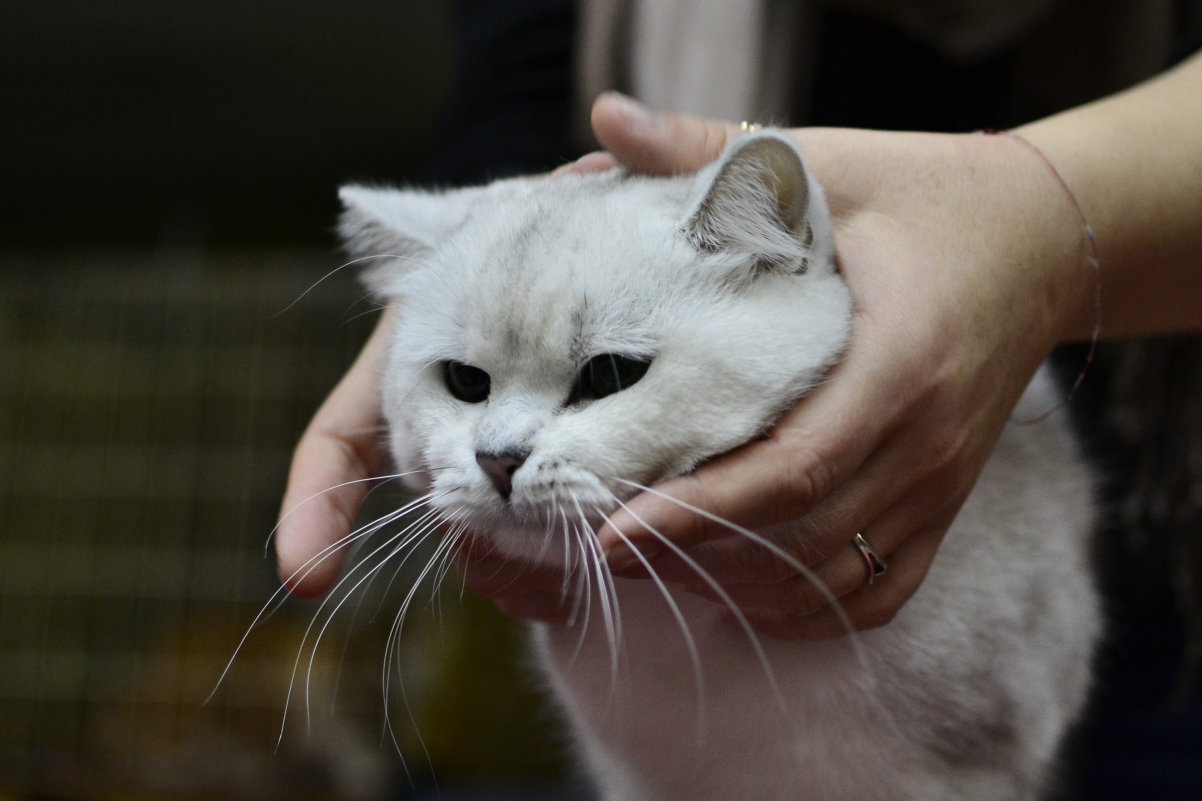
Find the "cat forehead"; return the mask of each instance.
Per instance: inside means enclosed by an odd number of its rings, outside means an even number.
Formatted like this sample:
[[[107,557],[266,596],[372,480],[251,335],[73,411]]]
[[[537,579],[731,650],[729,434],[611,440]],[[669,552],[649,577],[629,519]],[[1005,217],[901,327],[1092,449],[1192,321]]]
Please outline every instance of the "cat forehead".
[[[564,264],[602,260],[608,272],[621,271],[630,261],[662,254],[662,247],[685,244],[680,227],[685,213],[683,199],[687,184],[680,181],[647,181],[612,172],[598,176],[580,176],[507,182],[491,187],[467,213],[463,221],[444,243],[444,254],[470,268],[474,267],[497,277],[514,280],[524,276],[538,277]]]
[[[656,311],[673,301],[672,283],[681,279],[698,255],[679,231],[680,204],[662,193],[617,190],[603,184],[599,189],[589,182],[556,182],[544,192],[498,192],[477,204],[431,258],[425,282],[436,285],[436,300],[426,290],[418,293],[441,308],[453,325],[493,342],[550,349],[602,352],[624,345],[625,349],[643,349]]]

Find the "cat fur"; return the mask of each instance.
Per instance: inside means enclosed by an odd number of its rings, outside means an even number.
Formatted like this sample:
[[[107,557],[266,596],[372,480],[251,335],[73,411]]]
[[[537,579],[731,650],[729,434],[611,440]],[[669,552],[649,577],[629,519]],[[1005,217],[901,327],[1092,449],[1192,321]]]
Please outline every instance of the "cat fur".
[[[383,377],[383,406],[397,466],[453,530],[487,533],[497,551],[513,558],[568,567],[578,614],[569,626],[534,625],[535,651],[573,732],[585,765],[605,801],[788,801],[827,799],[1036,799],[1045,790],[1061,741],[1085,701],[1100,617],[1087,556],[1092,517],[1091,481],[1062,417],[1007,428],[917,593],[888,625],[826,642],[789,642],[755,634],[711,602],[654,581],[607,577],[592,534],[609,513],[637,491],[756,437],[827,374],[851,336],[852,300],[836,266],[832,225],[822,192],[787,136],[770,130],[738,138],[715,163],[694,175],[654,178],[620,172],[511,180],[446,193],[346,186],[342,231],[353,253],[384,258],[364,278],[378,296],[402,306]],[[573,401],[572,388],[584,363],[603,353],[651,360],[639,381],[607,397]],[[449,361],[475,366],[490,377],[488,400],[467,404],[448,393],[443,365]],[[519,454],[510,497],[503,497],[476,460],[479,454]],[[1058,402],[1052,380],[1041,371],[1019,404],[1017,418],[1031,417]]]

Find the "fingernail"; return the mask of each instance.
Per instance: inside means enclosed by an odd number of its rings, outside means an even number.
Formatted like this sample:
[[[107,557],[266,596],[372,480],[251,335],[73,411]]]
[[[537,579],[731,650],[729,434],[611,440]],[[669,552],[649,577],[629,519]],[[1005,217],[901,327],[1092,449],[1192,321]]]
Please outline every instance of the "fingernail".
[[[611,572],[617,574],[646,572],[646,564],[654,559],[661,552],[661,547],[658,543],[648,540],[629,542],[618,542],[606,552],[606,560]]]
[[[608,96],[612,101],[619,114],[628,125],[645,129],[649,131],[662,129],[665,123],[662,116],[654,112],[630,96],[617,92],[607,92]]]
[[[550,177],[560,177],[567,174],[583,174],[604,171],[618,166],[615,160],[609,153],[595,151],[586,154],[574,161],[559,166],[550,173]]]

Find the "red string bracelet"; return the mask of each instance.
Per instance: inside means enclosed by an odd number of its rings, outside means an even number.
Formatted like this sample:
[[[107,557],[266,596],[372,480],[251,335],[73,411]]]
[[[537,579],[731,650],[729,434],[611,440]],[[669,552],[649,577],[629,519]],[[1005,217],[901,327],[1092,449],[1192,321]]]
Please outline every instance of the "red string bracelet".
[[[1101,278],[1100,261],[1094,232],[1088,222],[1075,194],[1051,161],[1039,147],[1021,135],[1012,131],[1003,129],[983,129],[980,133],[991,135],[1004,135],[1020,143],[1037,156],[1045,165],[1070,201],[1081,225],[1088,249],[1086,263],[1093,269],[1095,276],[1094,309],[1095,313],[1095,321],[1085,362],[1073,383],[1065,399],[1050,409],[1033,418],[1016,422],[1027,425],[1041,422],[1069,404],[1078,392],[1093,362],[1101,332]]]

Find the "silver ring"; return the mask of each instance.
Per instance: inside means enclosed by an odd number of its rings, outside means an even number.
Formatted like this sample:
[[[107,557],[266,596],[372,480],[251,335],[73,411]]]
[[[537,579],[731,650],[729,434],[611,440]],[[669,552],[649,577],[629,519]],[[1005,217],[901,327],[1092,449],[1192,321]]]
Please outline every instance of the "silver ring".
[[[861,533],[857,533],[852,542],[859,551],[865,562],[868,574],[867,584],[871,585],[877,578],[885,574],[887,570],[887,566],[885,562],[878,557]]]

